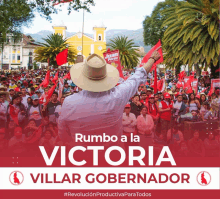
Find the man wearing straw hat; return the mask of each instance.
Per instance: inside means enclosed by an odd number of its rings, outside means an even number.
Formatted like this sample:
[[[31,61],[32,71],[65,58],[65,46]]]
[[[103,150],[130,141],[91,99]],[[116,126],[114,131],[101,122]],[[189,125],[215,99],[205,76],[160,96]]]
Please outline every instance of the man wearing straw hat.
[[[122,122],[122,114],[125,106],[129,100],[136,92],[139,85],[146,82],[148,73],[155,62],[160,58],[160,54],[155,50],[146,64],[142,67],[137,69],[135,73],[124,82],[119,85],[120,86],[115,87],[119,79],[119,72],[114,66],[107,64],[103,58],[95,54],[89,56],[84,63],[76,63],[70,70],[71,78],[74,84],[83,89],[83,90],[76,94],[67,97],[64,101],[58,123],[59,135],[62,141],[67,142],[71,140],[70,135],[74,139],[76,132],[85,135],[103,135],[103,133],[110,136],[113,135],[121,136],[123,131]]]

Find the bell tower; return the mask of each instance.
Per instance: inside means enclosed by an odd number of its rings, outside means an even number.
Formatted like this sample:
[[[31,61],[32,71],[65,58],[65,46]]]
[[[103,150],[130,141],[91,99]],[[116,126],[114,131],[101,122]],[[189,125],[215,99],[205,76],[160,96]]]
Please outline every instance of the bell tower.
[[[67,27],[64,25],[63,21],[60,22],[56,24],[57,25],[52,26],[54,30],[54,34],[55,33],[62,35],[65,40],[66,36],[66,31]]]
[[[100,27],[95,27],[93,28],[94,34],[94,41],[97,42],[106,42],[106,26],[105,28],[103,23]]]

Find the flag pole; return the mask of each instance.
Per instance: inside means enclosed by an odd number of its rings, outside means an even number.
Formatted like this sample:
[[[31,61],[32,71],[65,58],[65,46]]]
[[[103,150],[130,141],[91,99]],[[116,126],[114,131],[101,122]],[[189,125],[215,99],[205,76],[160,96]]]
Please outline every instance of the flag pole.
[[[82,30],[82,58],[84,61],[83,52],[83,42],[84,28],[84,7],[83,10],[83,17]]]
[[[155,67],[154,72],[154,94],[158,93],[157,92],[157,67]]]

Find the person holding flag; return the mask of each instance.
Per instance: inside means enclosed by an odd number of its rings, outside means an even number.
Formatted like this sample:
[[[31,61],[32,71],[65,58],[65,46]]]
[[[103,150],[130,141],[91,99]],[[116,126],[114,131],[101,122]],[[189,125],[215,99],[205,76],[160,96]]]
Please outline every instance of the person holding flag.
[[[7,109],[8,117],[8,123],[10,120],[14,120],[14,121],[17,125],[22,127],[24,126],[26,121],[25,122],[26,114],[26,109],[24,105],[24,104],[21,103],[21,97],[17,94],[15,94],[12,99],[12,100]]]
[[[169,93],[164,93],[164,100],[162,100],[159,104],[160,119],[161,125],[161,132],[163,135],[165,140],[166,140],[167,132],[170,127],[171,119],[172,115],[173,101],[172,102],[171,97]]]
[[[62,107],[61,114],[58,121],[59,135],[62,141],[67,142],[71,140],[70,134],[74,140],[75,133],[103,135],[104,131],[107,135],[116,135],[121,136],[123,132],[122,119],[122,113],[125,106],[129,100],[136,92],[140,84],[145,84],[147,80],[147,76],[155,62],[160,59],[160,52],[154,51],[146,64],[142,67],[137,69],[135,73],[125,81],[116,87],[119,79],[119,72],[114,66],[106,63],[105,59],[96,54],[90,55],[85,61],[85,63],[76,63],[70,70],[71,78],[74,84],[83,89],[81,92],[67,97],[64,102]]]

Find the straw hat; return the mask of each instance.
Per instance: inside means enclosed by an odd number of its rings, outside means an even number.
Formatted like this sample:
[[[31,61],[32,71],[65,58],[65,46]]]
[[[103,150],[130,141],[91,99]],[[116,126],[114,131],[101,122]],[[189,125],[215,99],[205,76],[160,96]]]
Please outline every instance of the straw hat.
[[[175,94],[171,91],[167,92],[171,95],[173,95]]]
[[[71,78],[74,84],[83,89],[86,90],[94,92],[101,92],[109,90],[115,86],[118,82],[119,78],[119,74],[118,70],[114,66],[107,64],[105,60],[103,58],[96,54],[91,54],[85,61],[85,63],[81,62],[82,63],[78,63],[71,67],[70,72]]]
[[[0,85],[0,89],[4,89],[6,92],[7,89],[8,88],[3,85]]]
[[[9,92],[5,91],[0,91],[0,95],[6,95],[6,98],[9,98]]]

